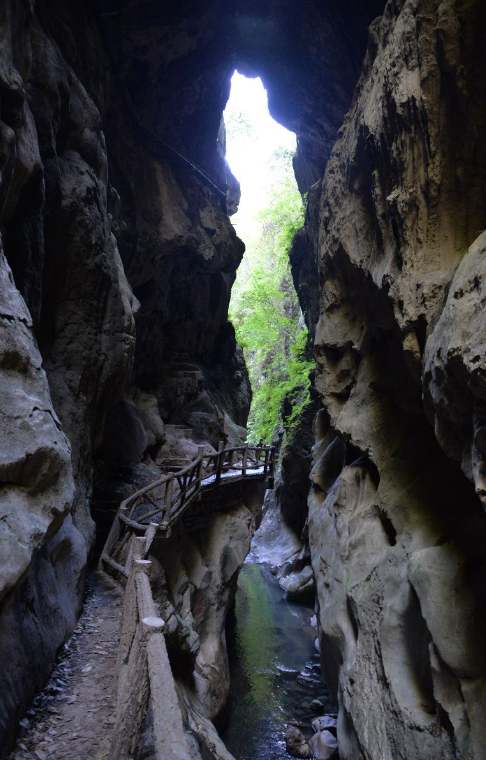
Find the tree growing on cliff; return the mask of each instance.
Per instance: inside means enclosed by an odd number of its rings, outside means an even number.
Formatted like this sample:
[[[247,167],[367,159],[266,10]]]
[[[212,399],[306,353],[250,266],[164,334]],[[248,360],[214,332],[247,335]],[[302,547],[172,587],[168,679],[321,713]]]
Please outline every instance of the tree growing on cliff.
[[[290,273],[288,254],[294,234],[303,224],[304,207],[293,177],[291,162],[292,153],[285,149],[279,149],[272,158],[273,186],[268,207],[258,215],[259,233],[254,241],[249,244],[234,287],[230,310],[230,316],[235,326],[237,337],[244,349],[253,391],[253,401],[248,424],[248,441],[270,440],[279,424],[284,404],[291,410],[285,425],[290,427],[309,396],[309,372],[313,364],[305,359],[307,334]]]

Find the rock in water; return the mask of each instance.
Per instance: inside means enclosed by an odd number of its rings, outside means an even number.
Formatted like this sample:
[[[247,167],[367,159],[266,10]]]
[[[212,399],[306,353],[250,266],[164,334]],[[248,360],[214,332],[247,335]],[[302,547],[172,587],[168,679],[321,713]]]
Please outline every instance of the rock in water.
[[[337,719],[330,715],[324,715],[316,718],[312,721],[312,727],[315,732],[323,731],[323,730],[331,728],[336,729]]]
[[[290,724],[286,731],[286,748],[288,753],[297,758],[308,758],[312,757],[310,747],[301,731]]]
[[[310,740],[309,745],[312,752],[312,757],[316,760],[330,760],[333,758],[337,757],[337,741],[333,734],[330,731],[324,730],[322,731],[318,731]]]

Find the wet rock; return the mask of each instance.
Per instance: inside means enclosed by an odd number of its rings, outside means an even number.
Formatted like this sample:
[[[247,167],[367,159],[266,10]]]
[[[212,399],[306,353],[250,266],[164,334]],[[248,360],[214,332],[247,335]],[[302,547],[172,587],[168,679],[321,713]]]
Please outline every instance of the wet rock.
[[[312,753],[312,757],[316,760],[330,760],[337,757],[337,751],[338,747],[336,738],[332,733],[327,730],[320,730],[313,735],[309,741],[309,746]]]
[[[297,683],[304,685],[307,685],[313,687],[320,685],[320,681],[317,680],[307,673],[300,673],[297,677]]]
[[[336,729],[337,723],[337,717],[330,715],[323,715],[312,720],[312,727],[315,732],[322,731],[326,729]]]
[[[286,740],[286,748],[288,753],[297,758],[308,758],[312,757],[310,747],[301,731],[293,725],[287,727],[285,736]]]
[[[294,601],[304,603],[310,603],[314,601],[316,587],[312,567],[307,564],[301,571],[287,575],[279,579],[279,584],[286,592],[286,598],[290,601]]]
[[[252,551],[259,561],[270,563],[274,574],[278,574],[278,566],[300,552],[303,544],[297,534],[283,522],[280,510],[280,505],[276,498],[275,490],[268,490],[265,495],[262,522],[252,542]]]
[[[277,667],[277,671],[285,675],[290,675],[288,676],[294,675],[294,676],[298,675],[298,671],[294,669],[279,665]]]

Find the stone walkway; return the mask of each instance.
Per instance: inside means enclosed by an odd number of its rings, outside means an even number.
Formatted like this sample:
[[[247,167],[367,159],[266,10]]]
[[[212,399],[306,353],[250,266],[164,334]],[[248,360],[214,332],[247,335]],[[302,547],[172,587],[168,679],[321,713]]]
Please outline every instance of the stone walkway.
[[[113,580],[103,573],[93,572],[89,578],[88,589],[82,614],[73,635],[64,648],[45,690],[36,697],[26,716],[22,721],[17,742],[7,760],[101,760],[108,756],[114,713],[114,695],[122,597],[122,590]]]

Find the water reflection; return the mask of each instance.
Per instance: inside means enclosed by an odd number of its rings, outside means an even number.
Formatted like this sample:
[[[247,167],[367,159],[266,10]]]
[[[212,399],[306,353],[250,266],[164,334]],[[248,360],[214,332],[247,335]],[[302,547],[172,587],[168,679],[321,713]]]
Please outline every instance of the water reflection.
[[[285,729],[288,720],[303,721],[308,727],[314,714],[310,708],[310,702],[317,697],[325,704],[325,711],[333,711],[334,707],[320,675],[318,659],[314,644],[316,633],[310,626],[312,608],[287,602],[282,597],[282,591],[266,566],[248,563],[243,566],[239,579],[233,630],[228,635],[231,675],[231,690],[228,722],[222,736],[230,752],[239,760],[286,760],[290,757],[285,748]]]

